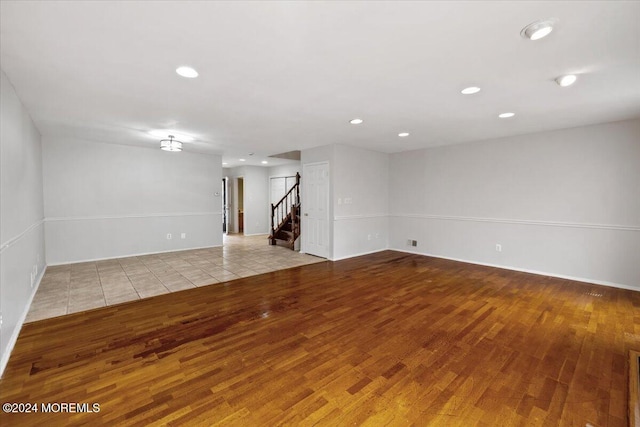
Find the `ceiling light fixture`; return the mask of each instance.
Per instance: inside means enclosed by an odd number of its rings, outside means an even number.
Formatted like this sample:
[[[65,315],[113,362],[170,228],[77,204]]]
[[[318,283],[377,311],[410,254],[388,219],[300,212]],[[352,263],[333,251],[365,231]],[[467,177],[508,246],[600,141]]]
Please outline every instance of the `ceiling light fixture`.
[[[560,86],[562,87],[566,87],[571,85],[576,82],[578,76],[574,75],[570,74],[571,75],[567,75],[561,76],[555,79],[556,83]]]
[[[228,165],[228,163],[226,162],[222,162],[222,165]]]
[[[410,134],[407,132],[402,132],[397,135],[400,137],[408,137]]]
[[[240,162],[244,162],[247,160],[243,158],[240,158],[239,160]]]
[[[515,113],[511,112],[505,112],[507,113],[502,113],[497,116],[500,118],[510,118],[515,116]]]
[[[264,160],[260,162],[263,164],[268,164],[268,161]]]
[[[160,141],[160,146],[162,150],[173,152],[177,152],[182,151],[182,142],[175,140],[173,135],[169,135],[169,139],[164,139]]]
[[[523,38],[528,39],[533,41],[538,40],[549,35],[553,31],[553,27],[556,22],[556,19],[548,19],[534,22],[528,25],[522,29],[520,34]]]
[[[183,77],[188,78],[195,78],[199,76],[198,72],[194,69],[190,67],[186,66],[181,66],[176,69],[176,73]]]
[[[473,86],[472,87],[468,87],[461,90],[461,93],[467,95],[478,93],[481,89],[481,88]]]
[[[354,124],[355,125],[363,123],[363,119],[357,118],[350,120],[350,124]]]
[[[152,137],[164,139],[169,137],[169,135],[173,135],[173,138],[179,140],[183,142],[190,142],[194,141],[194,138],[185,134],[182,134],[173,130],[167,129],[162,130],[154,130],[149,132],[149,135],[154,136]]]

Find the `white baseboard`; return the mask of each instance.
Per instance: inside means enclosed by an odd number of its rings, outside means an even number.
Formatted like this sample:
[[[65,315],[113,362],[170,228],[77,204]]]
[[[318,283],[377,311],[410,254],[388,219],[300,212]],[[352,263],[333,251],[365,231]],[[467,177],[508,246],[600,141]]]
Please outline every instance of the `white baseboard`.
[[[163,251],[158,251],[142,253],[137,253],[117,256],[115,257],[110,257],[87,259],[57,263],[50,263],[47,265],[52,266],[65,265],[78,263],[93,262],[102,261],[125,258],[140,256],[152,255],[159,254],[175,252],[180,252],[194,250],[215,248],[217,247],[221,247],[224,245],[214,245],[212,246],[207,246],[188,248],[167,250]]]
[[[42,279],[48,266],[46,264],[37,278],[36,283],[32,291],[27,303],[11,336],[5,351],[0,360],[0,378],[1,378],[8,363],[11,354],[19,336],[22,327],[25,321],[35,295],[40,285]]]
[[[529,269],[525,269],[502,265],[486,263],[481,262],[443,256],[401,249],[389,248],[389,250],[400,252],[432,257],[473,264],[522,272],[539,275],[564,279],[586,283],[612,287],[640,292],[640,287],[635,287],[627,285],[611,282],[597,280],[558,274]]]

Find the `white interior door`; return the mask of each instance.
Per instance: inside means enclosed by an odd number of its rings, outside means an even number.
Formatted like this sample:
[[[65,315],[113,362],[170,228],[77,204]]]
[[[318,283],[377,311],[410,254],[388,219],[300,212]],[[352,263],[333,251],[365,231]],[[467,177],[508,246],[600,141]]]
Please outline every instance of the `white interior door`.
[[[270,177],[270,195],[271,203],[274,204],[278,203],[287,192],[295,185],[296,181],[296,176],[285,176],[281,177]]]
[[[327,258],[329,253],[329,163],[317,163],[313,164],[303,165],[303,181],[304,191],[302,197],[303,226],[302,230],[304,243],[304,251],[309,254]]]
[[[284,195],[286,191],[285,186],[286,181],[284,177],[274,177],[270,179],[271,195],[270,199],[272,204],[276,204]]]

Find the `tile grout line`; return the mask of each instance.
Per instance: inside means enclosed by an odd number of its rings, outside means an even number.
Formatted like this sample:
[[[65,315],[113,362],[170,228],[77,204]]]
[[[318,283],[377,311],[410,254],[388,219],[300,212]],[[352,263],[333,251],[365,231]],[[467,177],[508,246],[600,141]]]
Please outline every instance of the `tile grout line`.
[[[71,270],[70,268],[69,274],[69,278],[67,284],[66,297],[66,301],[65,314],[69,314],[70,299],[71,281]]]
[[[138,297],[137,300],[141,300],[142,299],[140,295],[135,287],[132,282],[129,275],[120,262],[121,261],[118,261],[130,285]],[[142,260],[139,260],[142,264],[146,266]],[[132,258],[138,259],[138,257],[134,257]],[[130,302],[128,301],[123,301],[126,302]],[[130,301],[134,301],[136,300],[132,300]]]
[[[166,287],[164,284],[160,279],[155,273],[155,272],[148,267],[144,262],[145,261],[141,260],[144,265],[148,268],[150,272],[154,277],[160,284],[160,285],[164,287],[167,291],[166,293],[172,293],[173,291]],[[172,270],[177,272],[172,266],[162,259],[160,259],[160,261],[172,269]],[[142,299],[142,298],[143,297],[139,298]],[[135,285],[134,288],[135,290]]]
[[[96,269],[98,277],[98,280],[100,284],[100,288],[104,302],[104,306],[107,306],[107,302],[106,297],[104,291],[104,287],[103,287],[101,275],[97,265],[96,263]]]

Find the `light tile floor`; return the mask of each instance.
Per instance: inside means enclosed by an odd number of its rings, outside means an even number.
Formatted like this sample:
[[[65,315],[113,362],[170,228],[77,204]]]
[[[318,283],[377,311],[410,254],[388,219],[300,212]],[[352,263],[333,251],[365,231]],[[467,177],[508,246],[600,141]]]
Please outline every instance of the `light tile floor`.
[[[86,310],[217,283],[283,269],[325,261],[321,258],[292,251],[284,247],[268,245],[267,236],[253,236],[229,235],[224,237],[224,247],[200,249],[99,261],[48,267],[27,315],[26,322],[30,322]]]

